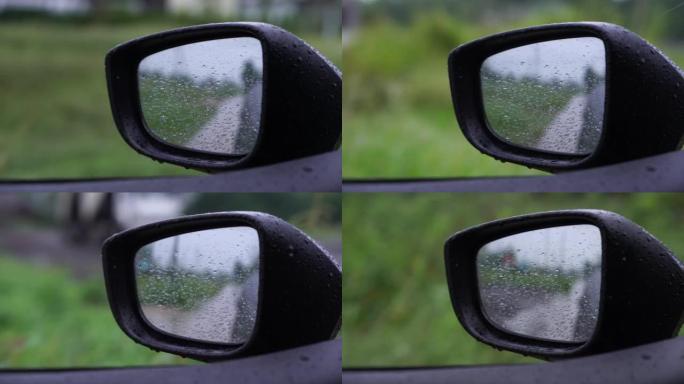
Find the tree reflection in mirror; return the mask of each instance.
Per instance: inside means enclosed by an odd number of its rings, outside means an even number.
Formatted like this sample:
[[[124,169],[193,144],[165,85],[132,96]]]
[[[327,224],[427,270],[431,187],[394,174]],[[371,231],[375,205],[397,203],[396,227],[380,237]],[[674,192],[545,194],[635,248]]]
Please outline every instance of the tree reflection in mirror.
[[[587,155],[592,153],[598,145],[603,127],[605,96],[605,48],[602,40],[594,37],[581,37],[556,40],[527,45],[501,52],[486,59],[481,68],[481,83],[485,113],[489,129],[498,137],[504,141],[517,146],[540,151],[573,155]]]
[[[230,227],[192,232],[158,240],[143,247],[136,253],[135,262],[136,285],[142,313],[150,325],[166,333],[191,339],[224,344],[242,344],[248,340],[254,328],[258,302],[259,276],[259,240],[257,231],[249,227]]]
[[[486,244],[478,251],[476,263],[480,297],[485,317],[494,325],[500,329],[527,337],[564,342],[583,342],[589,339],[595,327],[598,314],[601,286],[602,240],[600,230],[594,225],[569,225],[525,232],[505,237]]]
[[[183,148],[227,155],[247,155],[254,148],[260,127],[263,84],[262,77],[263,69],[262,48],[259,40],[251,37],[239,37],[198,42],[167,49],[148,56],[139,63],[138,76],[141,108],[147,128],[153,136],[169,144]]]

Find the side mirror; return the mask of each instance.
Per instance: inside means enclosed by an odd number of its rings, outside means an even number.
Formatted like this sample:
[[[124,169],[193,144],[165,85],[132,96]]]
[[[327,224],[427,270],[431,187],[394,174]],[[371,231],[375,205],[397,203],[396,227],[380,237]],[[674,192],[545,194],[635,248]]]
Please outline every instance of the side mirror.
[[[341,315],[341,270],[328,254],[309,237],[293,226],[271,215],[252,212],[230,212],[189,216],[147,225],[119,233],[106,240],[102,249],[105,280],[110,307],[119,326],[132,339],[153,349],[207,361],[233,358],[290,348],[334,338],[339,330]]]
[[[209,172],[273,163],[331,151],[339,146],[341,134],[341,72],[312,47],[287,31],[271,25],[258,23],[220,23],[176,29],[136,39],[113,48],[106,57],[106,70],[110,101],[115,122],[126,142],[140,153],[160,161]]]
[[[506,32],[481,39],[456,48],[449,56],[449,69],[452,97],[459,125],[467,139],[479,150],[500,160],[552,172],[574,170],[621,162],[681,149],[684,132],[684,78],[681,71],[656,48],[632,32],[613,24],[583,22],[547,25]]]
[[[546,359],[559,359],[601,353],[675,337],[684,319],[684,270],[682,265],[665,246],[639,226],[623,217],[611,212],[590,210],[572,210],[532,214],[491,222],[459,232],[448,239],[445,245],[446,272],[452,303],[458,319],[467,331],[478,340],[494,347]]]

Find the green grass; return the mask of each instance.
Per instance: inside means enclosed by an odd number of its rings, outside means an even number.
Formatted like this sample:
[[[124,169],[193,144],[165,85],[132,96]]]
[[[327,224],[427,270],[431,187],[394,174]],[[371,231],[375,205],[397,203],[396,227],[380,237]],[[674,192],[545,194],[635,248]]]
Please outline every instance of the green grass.
[[[0,175],[6,178],[22,178],[136,176],[183,174],[189,173],[181,168],[168,165],[160,165],[136,153],[124,143],[113,123],[109,107],[104,72],[104,55],[109,48],[130,38],[155,31],[156,26],[119,28],[109,27],[3,23],[0,27],[0,82],[3,98],[0,108],[0,128],[3,140],[0,146]]]
[[[451,102],[446,61],[449,53],[453,47],[477,37],[482,33],[479,29],[438,14],[428,14],[409,27],[383,22],[372,24],[360,30],[357,36],[344,51],[345,78],[343,112],[343,174],[345,178],[379,177],[384,178],[402,178],[501,175],[526,175],[539,173],[514,165],[504,164],[481,154],[464,139],[457,124]]]
[[[482,154],[463,138],[452,110],[435,107],[426,107],[415,109],[399,106],[391,106],[383,110],[356,114],[348,111],[343,114],[344,127],[343,164],[343,173],[345,178],[383,177],[414,178],[442,177],[459,176],[463,177],[542,174],[514,164],[505,164]]]
[[[104,57],[108,50],[118,44],[133,38],[181,26],[170,23],[131,23],[123,25],[83,23],[73,24],[42,22],[21,22],[3,21],[0,25],[0,138],[0,179],[72,178],[199,174],[180,167],[160,164],[137,153],[124,142],[113,123],[107,93],[104,70]],[[341,53],[339,39],[302,36],[334,61],[340,63]]]
[[[157,269],[152,272],[137,274],[136,281],[141,305],[161,305],[189,311],[199,304],[214,296],[224,287],[229,283],[228,278],[215,278],[211,276],[206,277],[190,273],[176,272]]]
[[[500,284],[517,288],[531,288],[551,292],[558,292],[567,293],[575,282],[580,279],[576,276],[565,275],[543,270],[538,270],[526,271],[518,270],[506,271],[505,275],[505,279],[502,279],[503,271],[499,268],[492,268],[486,269],[480,268],[478,271],[478,281],[485,285]]]
[[[158,353],[136,343],[122,332],[115,322],[108,305],[103,279],[76,280],[63,269],[52,267],[41,267],[20,262],[0,254],[0,290],[3,299],[0,308],[0,368],[98,366],[119,366],[161,364],[187,364],[192,362],[167,353]]]
[[[378,366],[413,366],[467,364],[496,364],[534,362],[539,361],[512,353],[499,351],[478,342],[463,329],[453,311],[446,283],[443,256],[444,241],[457,231],[492,220],[528,213],[548,210],[586,208],[607,209],[621,214],[644,227],[684,261],[684,240],[680,229],[684,224],[684,196],[680,194],[413,194],[344,194],[343,199],[343,232],[344,262],[343,297],[343,365],[347,367]]]

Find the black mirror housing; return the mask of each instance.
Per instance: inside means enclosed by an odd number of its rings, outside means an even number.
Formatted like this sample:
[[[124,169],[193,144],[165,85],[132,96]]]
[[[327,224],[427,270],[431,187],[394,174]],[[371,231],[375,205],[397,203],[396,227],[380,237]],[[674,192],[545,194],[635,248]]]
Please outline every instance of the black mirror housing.
[[[617,350],[675,337],[684,320],[684,272],[682,265],[664,245],[638,225],[615,213],[596,210],[568,210],[525,215],[491,222],[467,229],[455,234],[446,241],[445,248],[446,273],[453,308],[461,324],[476,339],[493,347],[550,360],[582,356]],[[579,224],[592,224],[600,229],[603,245],[601,278],[602,282],[597,322],[592,336],[585,342],[561,342],[528,337],[501,329],[488,321],[483,311],[478,286],[476,267],[476,255],[481,246],[493,240],[523,232],[552,227]]]
[[[113,48],[106,56],[106,74],[111,108],[117,128],[127,143],[138,152],[157,160],[207,172],[212,172],[270,164],[332,151],[341,144],[341,113],[342,83],[341,72],[315,49],[294,35],[278,27],[262,23],[231,22],[193,26],[162,32],[133,40]],[[138,88],[138,65],[145,57],[160,51],[187,44],[217,39],[252,36],[261,42],[263,57],[263,92],[260,121],[261,125],[253,149],[247,155],[229,155],[200,151],[171,145],[155,137],[146,126],[143,116]]]
[[[153,349],[205,361],[223,360],[286,349],[331,339],[335,337],[341,324],[341,270],[328,253],[305,234],[290,224],[278,218],[267,214],[254,212],[224,212],[187,216],[150,224],[119,233],[106,240],[102,249],[104,275],[109,303],[115,319],[122,330],[135,341]],[[255,326],[250,338],[242,345],[220,344],[185,338],[162,332],[147,322],[142,314],[137,292],[134,265],[136,252],[144,245],[168,237],[190,232],[245,225],[258,231],[260,248],[259,290]]]
[[[617,25],[605,23],[579,22],[545,25],[511,31],[483,38],[460,46],[450,54],[448,61],[451,91],[454,108],[461,130],[472,145],[481,152],[502,161],[515,163],[550,172],[558,172],[589,168],[650,156],[680,149],[684,132],[684,77],[680,69],[659,50],[637,35]],[[481,85],[480,70],[484,61],[490,56],[509,49],[546,41],[580,37],[594,37],[602,40],[605,47],[606,69],[605,100],[602,132],[597,147],[590,155],[577,155],[550,153],[513,145],[501,139],[489,128],[485,114]]]

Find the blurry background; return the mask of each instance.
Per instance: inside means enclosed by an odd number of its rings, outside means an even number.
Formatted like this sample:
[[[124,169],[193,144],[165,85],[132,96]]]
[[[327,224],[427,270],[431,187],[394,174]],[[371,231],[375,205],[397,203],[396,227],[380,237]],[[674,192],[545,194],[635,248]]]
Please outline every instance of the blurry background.
[[[117,131],[111,116],[104,71],[104,59],[108,49],[133,38],[178,27],[213,22],[245,20],[270,22],[289,30],[314,46],[339,66],[341,62],[340,23],[340,0],[0,0],[0,138],[0,178],[18,179],[139,176],[185,174],[194,173],[180,167],[160,164],[138,154],[126,144]]]
[[[190,363],[194,361],[168,354],[154,352],[128,338],[116,324],[108,306],[102,272],[100,248],[103,240],[116,232],[143,224],[190,214],[236,210],[254,210],[273,214],[302,229],[329,251],[341,266],[340,199],[338,194],[105,194],[99,193],[77,194],[0,194],[0,368],[38,367],[110,366]]]
[[[556,22],[587,21],[603,21],[623,25],[656,45],[681,67],[684,63],[684,3],[680,0],[370,0],[342,0],[343,10],[344,93],[343,116],[344,121],[343,170],[345,178],[392,178],[515,175],[542,174],[518,165],[501,163],[479,152],[466,141],[459,128],[454,114],[448,82],[447,59],[449,52],[459,45],[487,35],[514,29]]]
[[[444,243],[449,236],[463,229],[486,222],[511,216],[550,210],[588,208],[609,210],[620,214],[637,223],[659,239],[684,261],[684,238],[680,230],[684,225],[684,194],[561,194],[344,194],[343,201],[344,278],[343,283],[343,367],[376,366],[409,366],[471,364],[498,364],[541,361],[509,352],[499,351],[478,342],[463,329],[453,311],[448,291],[443,256]]]

